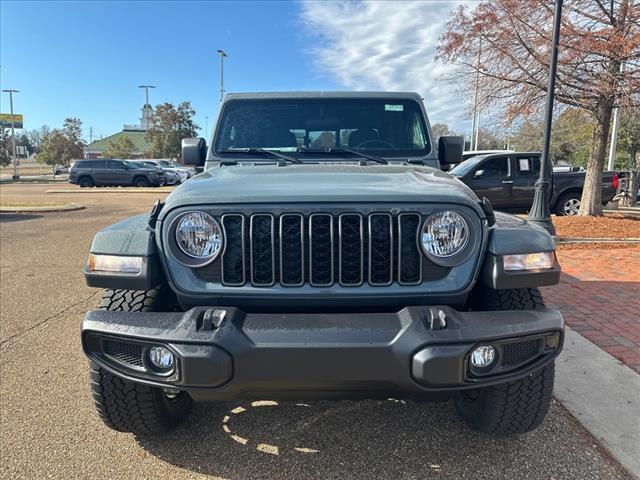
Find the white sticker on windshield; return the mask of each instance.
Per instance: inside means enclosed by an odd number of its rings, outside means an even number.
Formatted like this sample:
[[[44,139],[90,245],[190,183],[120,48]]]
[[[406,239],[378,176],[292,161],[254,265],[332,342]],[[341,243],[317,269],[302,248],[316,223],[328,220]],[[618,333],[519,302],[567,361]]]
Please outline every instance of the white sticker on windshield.
[[[403,110],[403,105],[389,104],[385,104],[385,111],[397,111],[402,112]]]
[[[519,161],[519,167],[520,171],[528,171],[530,170],[529,165],[529,159],[527,158],[520,158]]]

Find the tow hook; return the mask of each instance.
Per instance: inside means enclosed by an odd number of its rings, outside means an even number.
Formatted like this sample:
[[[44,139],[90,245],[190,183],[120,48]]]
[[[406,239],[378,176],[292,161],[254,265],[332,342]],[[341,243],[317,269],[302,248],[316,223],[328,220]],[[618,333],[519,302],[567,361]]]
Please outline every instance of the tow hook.
[[[220,326],[226,315],[226,311],[217,309],[210,308],[205,311],[202,316],[202,322],[199,330],[210,331],[215,330]]]
[[[443,310],[434,308],[428,308],[427,311],[427,323],[428,328],[432,330],[442,330],[447,328],[447,315]]]

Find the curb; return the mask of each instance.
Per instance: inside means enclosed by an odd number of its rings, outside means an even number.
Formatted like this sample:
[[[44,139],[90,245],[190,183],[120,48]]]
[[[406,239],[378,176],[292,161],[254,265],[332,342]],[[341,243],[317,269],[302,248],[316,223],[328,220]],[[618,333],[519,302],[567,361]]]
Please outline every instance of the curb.
[[[93,193],[106,194],[113,193],[111,194],[130,193],[169,193],[173,192],[174,188],[166,189],[166,187],[157,187],[151,188],[145,187],[141,187],[137,189],[129,188],[110,188],[86,188],[74,190],[66,189],[58,189],[46,190],[45,193],[60,194],[82,194]]]
[[[635,478],[640,479],[640,375],[623,364],[572,329],[566,327],[564,351],[556,361],[556,382],[554,388],[554,396],[602,446],[614,458]]]
[[[67,203],[67,204],[52,206],[45,206],[47,205],[39,206],[36,205],[32,206],[0,206],[0,213],[25,213],[48,212],[54,212],[73,211],[85,209],[84,205],[73,203]]]
[[[619,243],[640,244],[640,238],[584,238],[562,237],[554,237],[554,242],[559,245],[566,244],[601,243]]]

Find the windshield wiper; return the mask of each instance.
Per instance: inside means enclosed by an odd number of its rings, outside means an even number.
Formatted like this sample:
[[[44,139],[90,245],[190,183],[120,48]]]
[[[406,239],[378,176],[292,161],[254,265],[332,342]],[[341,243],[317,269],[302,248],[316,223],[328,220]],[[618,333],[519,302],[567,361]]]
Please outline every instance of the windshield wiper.
[[[227,149],[218,151],[221,153],[234,153],[257,154],[269,154],[276,157],[284,160],[288,162],[298,164],[303,163],[302,161],[293,157],[284,154],[279,151],[272,150],[260,148],[240,148],[236,149]]]
[[[309,153],[339,154],[349,154],[361,157],[368,160],[381,164],[389,164],[385,159],[358,151],[346,148],[337,148],[315,149],[311,149],[304,147],[298,147],[298,152]]]

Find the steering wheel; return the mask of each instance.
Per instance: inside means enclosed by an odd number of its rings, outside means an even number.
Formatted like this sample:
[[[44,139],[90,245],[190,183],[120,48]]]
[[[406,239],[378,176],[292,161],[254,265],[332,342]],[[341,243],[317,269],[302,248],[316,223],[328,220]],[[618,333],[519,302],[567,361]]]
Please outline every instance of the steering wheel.
[[[367,145],[368,144],[372,144],[372,146],[384,147],[388,147],[395,150],[395,146],[391,143],[383,140],[377,139],[370,139],[372,140],[368,140],[364,141],[357,145],[357,148],[361,148]]]

